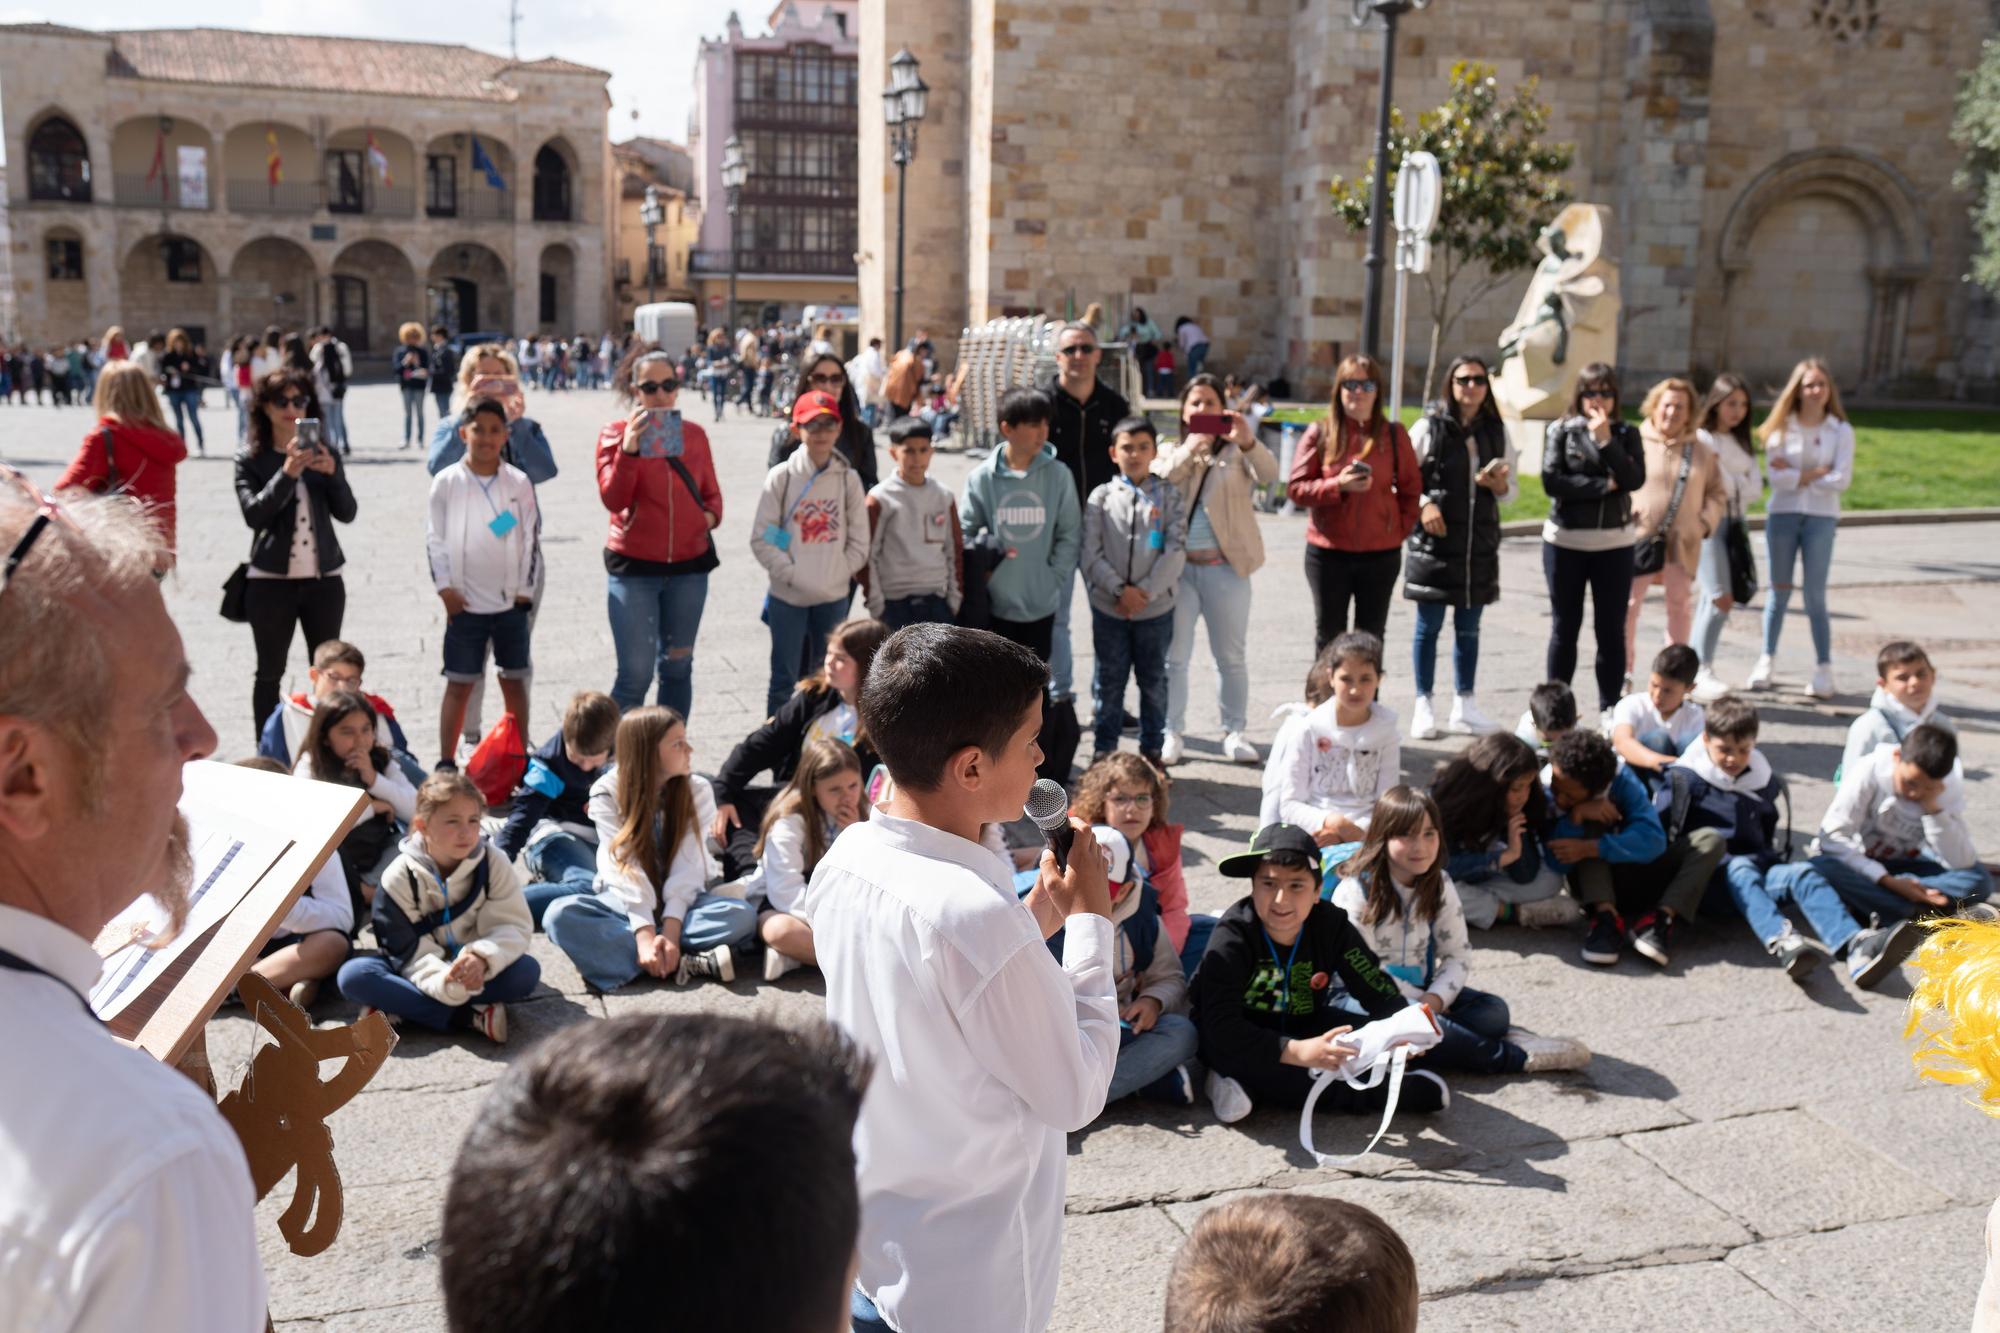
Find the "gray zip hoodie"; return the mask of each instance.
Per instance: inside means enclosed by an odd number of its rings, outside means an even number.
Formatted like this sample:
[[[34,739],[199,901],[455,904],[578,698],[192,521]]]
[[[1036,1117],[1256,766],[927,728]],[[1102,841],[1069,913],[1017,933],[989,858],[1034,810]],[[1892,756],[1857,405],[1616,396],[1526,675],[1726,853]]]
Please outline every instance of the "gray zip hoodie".
[[[1084,511],[1081,565],[1093,611],[1124,619],[1115,606],[1126,585],[1137,586],[1149,596],[1147,603],[1132,620],[1149,620],[1172,612],[1180,574],[1185,564],[1186,514],[1177,488],[1163,478],[1149,477],[1137,485],[1120,476],[1093,489]]]

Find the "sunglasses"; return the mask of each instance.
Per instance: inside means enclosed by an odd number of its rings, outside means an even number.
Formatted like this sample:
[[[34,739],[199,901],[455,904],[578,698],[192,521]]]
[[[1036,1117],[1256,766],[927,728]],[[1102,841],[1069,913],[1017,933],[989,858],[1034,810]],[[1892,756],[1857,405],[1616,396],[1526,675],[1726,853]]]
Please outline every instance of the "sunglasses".
[[[1374,392],[1377,387],[1376,381],[1372,379],[1354,379],[1341,381],[1339,386],[1342,392],[1359,393],[1365,393]]]
[[[1067,357],[1089,355],[1098,352],[1099,348],[1094,344],[1078,344],[1058,349],[1057,355]]]
[[[843,373],[833,372],[812,375],[808,377],[808,382],[815,385],[839,385],[845,383],[845,377]]]
[[[304,408],[309,405],[311,399],[299,394],[290,394],[273,400],[274,404],[281,407],[289,407]]]
[[[1487,387],[1489,382],[1488,378],[1483,376],[1462,376],[1453,378],[1453,383],[1458,386],[1469,387]]]
[[[644,395],[656,393],[673,393],[678,391],[680,385],[678,379],[667,379],[665,380],[652,380],[636,381],[633,386],[637,392]]]
[[[0,598],[4,595],[17,569],[29,555],[37,541],[52,521],[60,522],[73,531],[77,531],[75,524],[57,503],[50,499],[20,471],[0,463],[0,477],[25,491],[36,504],[35,517],[22,535],[8,552],[0,566]]]

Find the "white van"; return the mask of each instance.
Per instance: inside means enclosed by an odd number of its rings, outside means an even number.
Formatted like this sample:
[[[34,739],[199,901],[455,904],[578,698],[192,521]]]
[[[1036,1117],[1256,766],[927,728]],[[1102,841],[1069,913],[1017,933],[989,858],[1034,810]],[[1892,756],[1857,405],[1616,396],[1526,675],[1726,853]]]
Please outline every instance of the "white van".
[[[690,302],[662,302],[638,306],[634,315],[634,325],[640,337],[677,356],[683,353],[698,341],[699,323],[696,307]]]

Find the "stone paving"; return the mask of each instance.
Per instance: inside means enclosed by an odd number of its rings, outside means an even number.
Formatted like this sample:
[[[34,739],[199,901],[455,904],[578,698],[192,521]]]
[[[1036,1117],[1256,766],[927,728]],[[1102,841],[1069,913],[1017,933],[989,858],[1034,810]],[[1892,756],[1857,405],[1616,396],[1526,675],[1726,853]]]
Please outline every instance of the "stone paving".
[[[1501,929],[1476,939],[1475,982],[1508,998],[1521,1025],[1582,1037],[1598,1055],[1586,1072],[1545,1078],[1455,1078],[1449,1112],[1399,1122],[1381,1151],[1353,1174],[1312,1168],[1296,1143],[1296,1114],[1272,1109],[1225,1128],[1207,1112],[1121,1104],[1071,1142],[1065,1265],[1055,1327],[1096,1333],[1157,1329],[1168,1265],[1189,1224],[1210,1203],[1247,1189],[1290,1188],[1336,1193],[1379,1210],[1408,1238],[1421,1271],[1425,1330],[1952,1328],[1966,1323],[1980,1276],[1983,1212],[2000,1190],[2000,1131],[1950,1091],[1914,1080],[1902,1035],[1904,984],[1858,993],[1832,968],[1802,988],[1785,980],[1738,922],[1704,920],[1664,974],[1637,958],[1603,971],[1580,964],[1573,936]],[[433,1242],[454,1147],[505,1061],[548,1032],[597,1015],[712,1008],[794,1022],[820,1012],[816,978],[591,994],[561,954],[536,937],[545,986],[515,1010],[509,1048],[410,1033],[371,1087],[332,1119],[347,1196],[343,1233],[329,1252],[306,1260],[285,1253],[270,1203],[261,1211],[274,1318],[282,1331],[442,1328]],[[1802,616],[1788,627],[1778,691],[1762,697],[1765,749],[1791,779],[1802,838],[1823,811],[1846,722],[1865,702],[1875,646],[1894,633],[1927,642],[1963,738],[1977,834],[1989,861],[2000,851],[1990,774],[2000,753],[2000,523],[1845,529],[1836,548],[1833,594],[1841,699],[1819,704],[1800,692],[1810,656]],[[350,599],[345,634],[369,654],[368,686],[395,704],[422,758],[434,744],[441,610],[424,577],[422,453],[394,448],[400,407],[392,388],[365,386],[349,396],[360,523],[342,532]],[[537,629],[534,734],[548,734],[572,690],[611,683],[599,556],[605,520],[590,481],[590,451],[608,394],[533,394],[564,474],[542,489],[551,585]],[[763,585],[746,544],[770,423],[730,421],[710,430],[729,507],[697,657],[693,728],[698,767],[711,770],[762,713],[767,639],[756,618]],[[181,469],[182,564],[165,587],[197,671],[195,688],[232,758],[251,749],[249,632],[216,617],[220,582],[249,545],[230,492],[226,448]],[[1258,771],[1219,762],[1211,664],[1197,654],[1189,763],[1176,771],[1172,817],[1184,822],[1193,907],[1216,912],[1234,898],[1212,866],[1253,830]],[[1301,520],[1263,518],[1272,559],[1255,582],[1253,736],[1268,742],[1270,709],[1295,697],[1310,655],[1310,608],[1300,569]],[[1482,698],[1495,717],[1516,718],[1540,673],[1546,614],[1536,541],[1522,538],[1503,553],[1505,600],[1485,619]],[[81,409],[0,409],[0,455],[49,482],[90,424]],[[230,1080],[249,1052],[248,1022],[225,1015],[209,1029],[217,1073]],[[1387,703],[1408,710],[1408,605],[1393,611]],[[1740,679],[1755,654],[1755,624],[1739,617],[1723,640],[1722,674]],[[1418,782],[1461,741],[1405,744],[1405,774]],[[1322,1149],[1366,1141],[1360,1121],[1322,1119]],[[971,461],[943,454],[936,475],[955,486]],[[328,1001],[320,1018],[352,1013]]]

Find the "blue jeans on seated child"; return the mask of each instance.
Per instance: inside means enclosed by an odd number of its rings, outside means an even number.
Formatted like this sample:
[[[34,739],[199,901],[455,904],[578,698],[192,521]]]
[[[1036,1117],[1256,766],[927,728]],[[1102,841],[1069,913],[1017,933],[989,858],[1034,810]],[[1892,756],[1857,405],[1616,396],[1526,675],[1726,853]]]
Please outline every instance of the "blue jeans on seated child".
[[[772,716],[822,658],[828,636],[847,615],[851,594],[810,606],[796,606],[772,595],[767,600],[765,617],[771,637],[770,668],[766,710]]]
[[[1468,926],[1483,929],[1491,928],[1498,920],[1502,906],[1536,902],[1553,897],[1563,890],[1564,874],[1543,861],[1538,866],[1535,876],[1526,883],[1518,882],[1504,871],[1487,875],[1477,880],[1454,879]]]
[[[1444,602],[1419,601],[1415,603],[1416,619],[1413,640],[1414,683],[1417,694],[1429,696],[1433,692],[1436,674],[1437,649],[1448,607]],[[1455,691],[1462,695],[1474,693],[1479,651],[1479,632],[1483,606],[1472,605],[1452,608],[1454,640],[1452,658]]]
[[[1953,912],[1966,903],[1984,900],[1993,888],[1989,874],[1979,865],[1960,870],[1948,870],[1938,863],[1920,858],[1891,858],[1882,863],[1891,875],[1911,877],[1946,896],[1948,903],[1944,907],[1933,908],[1921,905],[1873,882],[1867,875],[1833,856],[1821,855],[1798,867],[1787,867],[1811,872],[1831,886],[1857,919],[1874,914],[1885,924],[1924,914]]]
[[[600,991],[612,991],[640,976],[634,932],[622,904],[605,895],[563,897],[548,907],[543,924],[548,937],[571,959],[586,982]],[[680,946],[683,953],[699,953],[745,940],[756,930],[756,908],[741,900],[705,893],[698,896],[682,923]]]
[[[1127,679],[1136,674],[1140,699],[1140,753],[1160,754],[1164,743],[1166,708],[1168,699],[1167,658],[1173,635],[1174,616],[1169,612],[1157,613],[1146,619],[1132,620],[1091,608],[1095,671],[1093,679],[1094,742],[1097,752],[1117,751],[1124,719],[1123,700]]]
[[[1838,954],[1861,929],[1837,892],[1809,863],[1785,863],[1763,870],[1753,857],[1731,856],[1722,867],[1730,897],[1758,937],[1767,947],[1791,927],[1779,906],[1788,900],[1797,905],[1820,942]]]
[[[443,638],[443,675],[452,682],[471,682],[484,678],[489,644],[502,678],[517,678],[531,670],[529,606],[517,605],[499,613],[479,613],[464,611],[448,619]]]
[[[932,594],[922,594],[901,598],[885,599],[881,620],[893,632],[912,624],[925,623],[951,624],[955,620],[946,598]]]
[[[527,998],[540,980],[540,965],[532,956],[523,955],[497,974],[489,976],[483,989],[467,1003],[455,1007],[439,1001],[402,976],[388,958],[372,955],[350,959],[339,968],[337,984],[341,994],[354,1002],[384,1011],[439,1032],[470,1024],[473,1005],[516,1002]]]
[[[707,572],[670,575],[607,575],[607,608],[617,667],[611,695],[623,713],[641,705],[657,671],[658,703],[688,717],[691,709],[693,652],[704,608],[709,579]]]
[[[882,1318],[876,1306],[868,1296],[857,1288],[851,1293],[850,1306],[850,1317],[852,1333],[896,1333]]]
[[[535,929],[541,929],[548,906],[558,899],[592,892],[595,881],[595,848],[571,833],[554,833],[528,846],[521,860],[530,882],[523,887],[523,895],[530,907]]]
[[[1121,1028],[1121,1044],[1106,1099],[1107,1104],[1151,1088],[1172,1074],[1177,1067],[1195,1058],[1199,1040],[1193,1022],[1183,1015],[1162,1014],[1150,1030],[1136,1034],[1128,1028]],[[1152,1094],[1173,1102],[1179,1099],[1166,1090]]]
[[[1641,732],[1635,732],[1635,741],[1654,753],[1680,756],[1686,748],[1662,727]],[[1643,780],[1649,792],[1657,791],[1661,783],[1666,780],[1664,773],[1659,770],[1635,768],[1634,772]]]
[[[1180,951],[1180,957],[1184,975],[1191,979],[1206,950],[1207,945],[1219,918],[1206,914],[1189,914],[1189,932]]]

